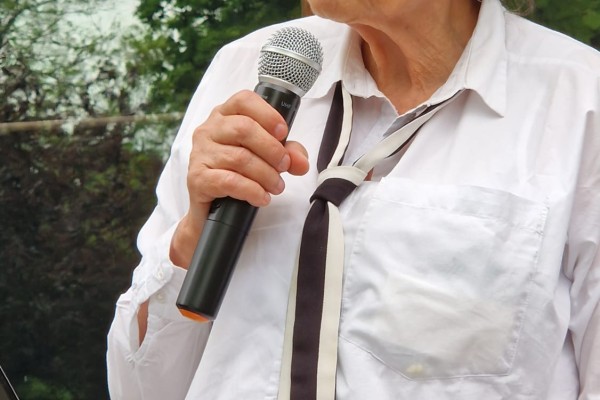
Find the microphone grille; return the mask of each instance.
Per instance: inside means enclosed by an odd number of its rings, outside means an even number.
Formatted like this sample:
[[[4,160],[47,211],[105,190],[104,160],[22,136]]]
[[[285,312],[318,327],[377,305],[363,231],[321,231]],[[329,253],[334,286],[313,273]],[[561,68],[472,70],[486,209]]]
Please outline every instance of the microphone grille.
[[[323,59],[323,51],[320,43],[311,33],[303,29],[295,27],[285,27],[274,33],[262,48],[259,60],[259,81],[275,82],[280,84],[302,96],[313,86],[320,72]]]

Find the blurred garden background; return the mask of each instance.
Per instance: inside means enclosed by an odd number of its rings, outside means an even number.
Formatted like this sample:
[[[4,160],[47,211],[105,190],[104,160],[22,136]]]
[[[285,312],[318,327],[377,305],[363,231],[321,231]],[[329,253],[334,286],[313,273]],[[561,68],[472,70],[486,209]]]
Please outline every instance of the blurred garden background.
[[[155,205],[154,188],[186,105],[217,48],[261,26],[295,18],[308,11],[299,0],[0,0],[0,363],[24,400],[108,399],[105,368],[105,340],[117,298],[127,287],[133,270],[140,258],[135,246],[136,234]],[[600,49],[600,0],[538,0],[532,19]]]

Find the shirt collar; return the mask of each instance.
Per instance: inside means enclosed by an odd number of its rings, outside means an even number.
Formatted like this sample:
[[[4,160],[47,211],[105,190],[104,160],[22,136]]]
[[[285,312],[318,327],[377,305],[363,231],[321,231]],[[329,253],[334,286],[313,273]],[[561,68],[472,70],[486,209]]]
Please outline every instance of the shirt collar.
[[[439,103],[451,97],[459,91],[466,89],[476,92],[490,109],[503,117],[506,107],[507,57],[504,9],[498,0],[483,0],[475,30],[453,71],[444,85],[437,90],[427,102],[428,105]],[[342,80],[349,92],[353,95],[363,97],[377,96],[383,97],[365,66],[362,60],[359,35],[346,25],[338,24],[337,28],[331,30],[329,35],[322,39],[325,55],[322,74],[306,97],[321,97],[326,95],[337,81]]]
[[[366,69],[363,62],[360,48],[361,42],[360,36],[346,24],[332,23],[331,28],[326,36],[320,38],[324,51],[324,60],[321,74],[315,84],[305,97],[314,97],[316,98],[325,96],[338,81],[342,80],[347,89],[352,95],[364,97],[368,97],[378,92],[382,96],[370,74]]]
[[[498,0],[483,0],[480,11],[477,24],[472,36],[454,69],[447,81],[432,97],[431,102],[435,103],[446,99],[461,89],[467,89],[476,92],[490,109],[503,117],[506,108],[507,74],[507,56],[506,41],[505,10]]]

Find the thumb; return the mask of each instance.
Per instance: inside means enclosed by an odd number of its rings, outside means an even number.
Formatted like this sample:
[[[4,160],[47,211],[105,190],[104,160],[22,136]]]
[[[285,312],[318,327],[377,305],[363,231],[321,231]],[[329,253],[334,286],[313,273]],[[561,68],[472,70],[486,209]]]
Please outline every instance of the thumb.
[[[293,175],[303,175],[307,173],[309,169],[308,153],[304,146],[297,142],[293,141],[289,141],[285,143],[285,148],[286,148],[290,157],[290,166],[287,172]]]

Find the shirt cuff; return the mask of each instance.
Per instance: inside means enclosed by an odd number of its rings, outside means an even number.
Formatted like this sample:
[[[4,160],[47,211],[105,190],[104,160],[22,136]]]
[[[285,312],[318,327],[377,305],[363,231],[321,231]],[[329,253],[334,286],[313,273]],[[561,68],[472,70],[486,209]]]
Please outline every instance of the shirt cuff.
[[[192,321],[182,315],[176,305],[176,301],[181,287],[187,271],[177,266],[171,266],[170,280],[159,290],[150,297],[149,310],[149,315],[153,315],[172,321],[183,321],[190,322]]]
[[[140,265],[134,270],[131,289],[136,308],[149,299],[149,314],[172,321],[190,321],[181,315],[175,303],[187,271],[173,264],[169,258],[170,244],[177,225],[176,223],[162,235],[158,239],[152,253],[143,258]]]

